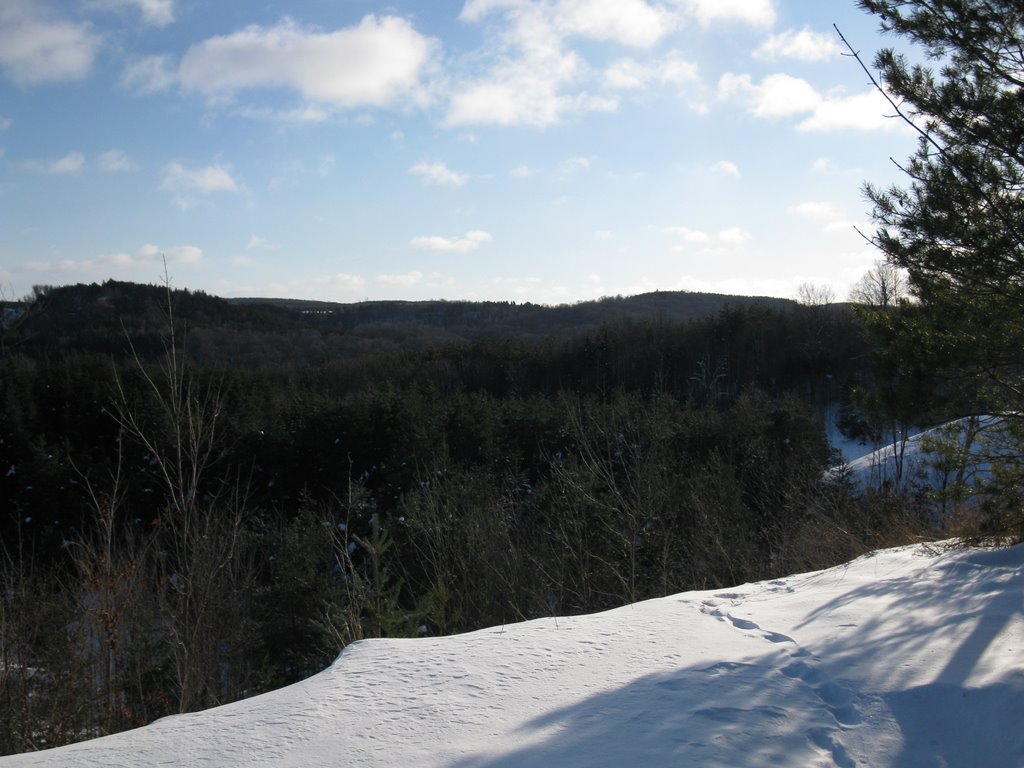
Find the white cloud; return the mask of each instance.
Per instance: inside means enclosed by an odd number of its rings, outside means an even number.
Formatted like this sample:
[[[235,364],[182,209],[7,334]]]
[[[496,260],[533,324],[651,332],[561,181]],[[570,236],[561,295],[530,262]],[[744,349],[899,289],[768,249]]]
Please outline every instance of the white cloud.
[[[527,4],[522,0],[466,0],[462,10],[459,16],[461,20],[472,22],[480,21],[483,17],[492,12],[498,10],[522,7]]]
[[[421,236],[413,238],[410,242],[411,246],[418,249],[442,252],[467,253],[476,249],[482,244],[492,240],[492,236],[485,231],[476,230],[465,233],[463,236],[451,238],[439,236]]]
[[[525,178],[534,175],[538,172],[525,165],[514,167],[509,174],[515,178]]]
[[[290,124],[301,123],[322,123],[330,118],[330,113],[316,105],[308,105],[290,109],[275,109],[264,107],[245,106],[235,110],[235,114],[253,120]]]
[[[0,132],[7,131],[13,123],[12,119],[7,117],[0,117]]]
[[[199,263],[204,257],[202,249],[193,245],[182,245],[165,248],[152,244],[145,244],[133,252],[117,252],[96,257],[92,259],[66,259],[55,262],[32,262],[21,265],[27,270],[41,272],[75,273],[106,272],[108,277],[111,270],[131,270],[143,267],[161,266],[165,260],[168,264],[189,265]]]
[[[137,169],[136,165],[127,154],[125,151],[118,149],[112,149],[102,153],[97,160],[97,164],[100,170],[113,173],[120,172],[129,172]]]
[[[271,242],[263,237],[253,234],[245,246],[246,250],[276,250],[280,249],[280,246]]]
[[[661,40],[674,26],[674,19],[666,9],[653,6],[644,0],[561,0],[554,6],[555,26],[566,34],[597,40],[613,41],[630,46],[647,48]]]
[[[157,265],[165,261],[170,264],[195,264],[202,260],[203,252],[199,247],[190,245],[175,246],[163,249],[151,244],[147,244],[127,258],[127,264],[133,266]]]
[[[516,60],[510,59],[499,63],[487,76],[459,84],[452,93],[444,121],[447,126],[478,125],[522,125],[544,127],[557,123],[567,114],[591,111],[614,111],[617,107],[616,100],[592,95],[584,91],[564,93],[566,86],[578,80],[583,69],[583,62],[575,53],[558,51]]]
[[[141,12],[144,21],[149,24],[162,27],[171,24],[175,18],[175,0],[92,0],[91,5],[98,8],[116,10],[122,8],[133,8]]]
[[[834,203],[825,201],[808,201],[787,208],[787,212],[821,223],[823,232],[830,234],[848,234],[854,232],[858,228],[865,232],[870,229],[870,224],[851,221],[842,208]]]
[[[836,168],[836,164],[831,158],[825,157],[819,157],[814,160],[812,164],[812,170],[819,173],[824,173],[832,171]]]
[[[736,75],[732,73],[726,73],[719,79],[718,94],[720,99],[742,103],[756,117],[775,118],[814,111],[822,103],[822,98],[807,81],[785,74],[773,74],[765,77],[759,85],[754,83],[749,74]]]
[[[719,22],[737,22],[760,27],[769,27],[776,21],[775,0],[684,0],[683,4],[687,11],[704,26]]]
[[[739,227],[732,227],[718,232],[717,237],[718,241],[724,244],[733,245],[738,245],[750,241],[753,237],[749,232]]]
[[[576,36],[592,40],[611,41],[634,47],[651,47],[666,35],[678,24],[675,15],[664,7],[642,0],[558,0],[552,3],[532,3],[521,0],[467,0],[460,15],[460,19],[475,23],[495,12],[510,12],[519,23],[528,15],[537,15],[551,32],[561,37]]]
[[[214,37],[192,46],[182,59],[178,75],[184,88],[211,96],[229,96],[248,89],[289,89],[314,102],[346,108],[387,106],[412,101],[423,101],[424,93],[420,78],[429,64],[435,44],[418,33],[408,21],[394,16],[366,16],[357,26],[326,32],[304,28],[289,20],[269,28],[252,25],[230,35]]]
[[[595,157],[587,157],[580,156],[570,158],[563,162],[560,167],[560,176],[568,176],[588,170],[596,159]]]
[[[682,226],[667,227],[663,231],[667,234],[676,235],[684,244],[695,245],[704,245],[716,243],[721,245],[732,246],[740,245],[751,240],[752,236],[749,232],[737,226],[723,229],[714,234],[701,230],[696,230]],[[677,246],[675,250],[682,250],[682,246]]]
[[[404,274],[385,274],[379,275],[375,278],[375,282],[381,285],[407,287],[414,285],[420,282],[423,277],[423,273],[416,271],[412,271]]]
[[[461,187],[470,179],[467,174],[451,170],[442,162],[429,163],[425,162],[420,162],[409,169],[411,173],[421,176],[427,183],[440,186]]]
[[[711,242],[711,235],[706,232],[699,230],[693,230],[691,228],[680,226],[666,228],[664,231],[669,234],[677,235],[683,242],[697,244]]]
[[[620,59],[610,65],[604,72],[604,82],[607,87],[617,90],[632,90],[646,88],[651,82],[655,82],[680,87],[699,83],[698,68],[696,64],[683,58],[679,52],[673,51],[660,61],[649,64],[643,64],[631,58]]]
[[[843,216],[842,210],[835,203],[820,201],[808,201],[789,207],[788,212],[807,218],[829,220],[835,219]]]
[[[224,166],[217,164],[195,169],[188,169],[178,162],[172,162],[165,167],[160,189],[171,192],[175,197],[176,202],[183,210],[191,207],[194,203],[194,195],[207,195],[217,192],[236,192],[241,188],[231,174],[230,170]]]
[[[806,26],[799,31],[790,30],[771,36],[753,52],[754,58],[773,61],[783,58],[788,58],[811,62],[822,61],[839,55],[842,49],[832,35],[815,32]]]
[[[15,83],[23,86],[80,80],[89,74],[101,43],[89,24],[61,19],[45,13],[39,5],[28,0],[4,0],[0,5],[0,70]]]
[[[851,96],[845,96],[840,93],[820,94],[805,80],[784,74],[773,74],[765,77],[760,84],[754,83],[750,75],[727,73],[719,79],[718,90],[719,99],[740,104],[755,116],[763,118],[779,118],[806,115],[795,127],[801,132],[829,132],[845,130],[880,131],[905,131],[910,130],[902,120],[890,117],[893,112],[892,107],[878,91],[873,89]]]
[[[84,170],[86,163],[85,156],[79,152],[70,152],[59,159],[51,161],[29,161],[22,166],[26,170],[36,173],[59,175],[77,175]]]
[[[647,49],[674,27],[675,19],[665,8],[636,0],[561,0],[549,3],[507,2],[491,0],[471,0],[463,7],[462,20],[479,21],[490,13],[503,12],[504,27],[484,59],[481,73],[456,82],[451,90],[445,123],[450,126],[483,124],[546,127],[577,113],[616,111],[619,102],[615,97],[587,90],[593,72],[585,59],[568,45],[572,38],[582,38]],[[691,66],[674,54],[659,67],[652,65],[645,71],[610,70],[605,82],[620,89],[657,76],[668,82],[678,82],[692,76]]]
[[[175,63],[171,57],[166,55],[152,55],[133,60],[124,68],[119,82],[123,88],[141,94],[150,94],[164,91],[175,85],[178,80]]]
[[[831,97],[823,100],[817,105],[812,114],[796,126],[798,130],[804,132],[831,132],[841,130],[879,131],[902,132],[911,130],[901,119],[894,117],[894,109],[877,90],[873,89],[856,95],[844,97]]]
[[[738,166],[733,162],[726,160],[722,160],[713,164],[710,169],[713,173],[740,178],[741,175]]]

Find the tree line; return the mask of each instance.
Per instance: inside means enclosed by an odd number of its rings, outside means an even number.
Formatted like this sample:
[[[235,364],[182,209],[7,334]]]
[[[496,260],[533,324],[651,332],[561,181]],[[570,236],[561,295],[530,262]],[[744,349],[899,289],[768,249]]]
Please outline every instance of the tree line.
[[[0,483],[3,499],[1,741],[6,752],[49,746],[229,701],[301,679],[327,665],[345,644],[364,637],[450,633],[541,616],[588,612],[692,588],[710,588],[830,564],[904,535],[923,522],[910,513],[882,514],[883,502],[859,500],[822,476],[832,463],[820,413],[864,375],[865,342],[847,308],[744,304],[688,321],[620,319],[583,333],[537,341],[497,338],[330,354],[338,330],[309,330],[293,317],[219,305],[214,319],[204,298],[162,286],[115,286],[42,290],[21,324],[7,332],[0,381]],[[269,352],[227,365],[239,343]],[[79,306],[77,323],[51,316],[55,306]],[[133,299],[117,305],[111,287]]]

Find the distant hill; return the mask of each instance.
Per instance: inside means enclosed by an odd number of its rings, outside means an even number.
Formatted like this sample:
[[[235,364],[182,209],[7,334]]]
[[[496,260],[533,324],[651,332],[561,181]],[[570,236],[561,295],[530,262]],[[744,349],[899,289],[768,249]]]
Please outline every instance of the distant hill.
[[[530,303],[450,301],[372,301],[353,303],[342,303],[289,299],[241,298],[227,300],[232,304],[250,307],[271,307],[295,312],[311,325],[353,332],[368,326],[425,326],[445,330],[453,336],[468,339],[487,337],[513,337],[523,339],[536,339],[597,328],[604,323],[629,319],[639,320],[660,319],[671,322],[686,321],[715,314],[727,306],[764,305],[779,309],[794,306],[796,302],[786,299],[677,291],[660,291],[628,297],[610,297],[597,300],[553,306]]]
[[[669,291],[551,306],[530,303],[451,301],[375,301],[344,303],[278,298],[244,298],[226,299],[197,291],[174,289],[170,294],[174,318],[188,326],[191,338],[220,347],[231,334],[234,348],[240,335],[286,337],[312,334],[332,340],[332,354],[354,354],[375,349],[400,347],[421,348],[435,344],[494,338],[532,342],[592,331],[609,322],[660,320],[666,322],[683,322],[713,315],[725,308],[758,305],[782,310],[795,305],[787,299]],[[148,337],[154,345],[167,326],[168,291],[164,286],[110,280],[100,284],[80,284],[39,289],[32,303],[9,307],[12,316],[25,310],[17,331],[27,341],[49,344],[60,338],[62,344],[113,352],[123,348],[125,333],[130,334],[137,349],[146,349]]]

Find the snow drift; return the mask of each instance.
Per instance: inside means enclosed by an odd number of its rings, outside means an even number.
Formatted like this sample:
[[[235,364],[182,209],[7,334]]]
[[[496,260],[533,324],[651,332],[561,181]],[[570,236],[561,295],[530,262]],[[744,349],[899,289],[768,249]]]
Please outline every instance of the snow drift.
[[[0,759],[4,768],[100,766],[447,766],[470,768],[525,766],[851,766],[1024,766],[1024,730],[1019,723],[1024,694],[1024,545],[1002,550],[946,550],[917,546],[883,551],[837,568],[727,590],[685,593],[588,616],[539,620],[445,638],[364,641],[348,647],[329,669],[297,685],[205,712],[168,718],[138,730],[49,751]]]

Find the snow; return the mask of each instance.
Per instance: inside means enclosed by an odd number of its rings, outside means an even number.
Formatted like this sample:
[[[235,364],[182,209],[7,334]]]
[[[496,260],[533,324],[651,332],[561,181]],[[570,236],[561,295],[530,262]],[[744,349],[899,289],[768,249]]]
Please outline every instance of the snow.
[[[548,618],[444,638],[368,640],[350,645],[328,670],[288,688],[200,713],[168,718],[138,730],[49,751],[0,759],[0,767],[191,766],[396,766],[472,768],[530,766],[1024,766],[1024,732],[1020,720],[1024,695],[1024,546],[993,550],[915,546],[881,551],[836,568],[726,590],[684,593],[589,616]]]
[[[970,484],[983,482],[991,468],[992,459],[1001,455],[1009,455],[1013,452],[1002,441],[1004,422],[993,416],[965,417],[924,430],[909,430],[906,439],[887,444],[854,459],[847,458],[843,466],[834,468],[831,473],[847,471],[855,486],[861,488],[879,488],[887,486],[897,491],[920,489],[940,489],[949,486],[961,466],[968,470],[965,480]],[[948,456],[942,456],[943,450],[950,452]],[[846,456],[846,445],[842,450]]]

